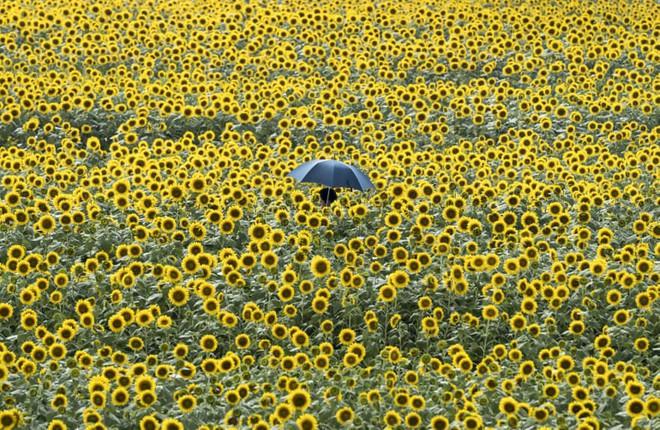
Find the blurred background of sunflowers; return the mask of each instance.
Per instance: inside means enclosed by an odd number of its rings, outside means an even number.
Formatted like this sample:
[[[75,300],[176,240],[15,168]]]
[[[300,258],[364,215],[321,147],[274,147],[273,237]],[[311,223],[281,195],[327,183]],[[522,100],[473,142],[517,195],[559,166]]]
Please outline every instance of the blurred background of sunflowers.
[[[0,429],[27,428],[69,429],[358,428],[657,428],[660,424],[660,326],[659,313],[660,201],[660,7],[656,2],[452,1],[109,1],[51,0],[43,2],[0,1]],[[378,189],[364,194],[343,190],[332,207],[318,208],[317,187],[296,185],[285,174],[313,158],[336,158],[366,171]]]

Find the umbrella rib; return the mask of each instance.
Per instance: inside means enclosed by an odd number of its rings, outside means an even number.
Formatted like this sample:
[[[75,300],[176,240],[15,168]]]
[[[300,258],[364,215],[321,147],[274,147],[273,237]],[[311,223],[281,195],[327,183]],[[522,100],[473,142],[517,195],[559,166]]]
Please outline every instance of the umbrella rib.
[[[329,187],[334,187],[335,183],[335,176],[337,169],[337,167],[335,166],[333,166],[331,171],[332,173]]]

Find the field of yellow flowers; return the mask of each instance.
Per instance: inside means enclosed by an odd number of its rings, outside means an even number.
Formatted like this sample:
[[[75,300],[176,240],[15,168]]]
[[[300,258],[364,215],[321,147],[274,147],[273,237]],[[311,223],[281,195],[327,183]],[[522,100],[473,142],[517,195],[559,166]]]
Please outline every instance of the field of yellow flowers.
[[[335,429],[489,429],[656,429],[660,427],[660,5],[654,1],[452,0],[448,1],[154,0],[2,1],[0,10],[0,429]],[[377,188],[364,193],[343,189],[332,207],[318,207],[318,185],[295,183],[286,173],[314,158],[334,158],[366,171]]]

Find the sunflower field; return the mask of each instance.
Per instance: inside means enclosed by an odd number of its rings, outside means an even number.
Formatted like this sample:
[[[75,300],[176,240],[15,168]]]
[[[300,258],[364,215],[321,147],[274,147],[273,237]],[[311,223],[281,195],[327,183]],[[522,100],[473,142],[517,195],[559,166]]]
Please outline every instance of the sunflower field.
[[[297,429],[660,429],[660,5],[655,1],[447,0],[374,1],[360,0],[0,0],[0,429],[66,430]],[[302,163],[319,158],[340,160],[365,171],[377,188],[361,192],[339,188],[339,199],[327,208],[318,206],[319,185],[296,182],[286,175]]]

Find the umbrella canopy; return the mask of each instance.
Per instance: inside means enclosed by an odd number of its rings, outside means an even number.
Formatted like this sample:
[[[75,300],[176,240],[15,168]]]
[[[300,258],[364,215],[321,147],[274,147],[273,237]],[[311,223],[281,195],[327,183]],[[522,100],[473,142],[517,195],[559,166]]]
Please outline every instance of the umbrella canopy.
[[[303,164],[292,171],[287,175],[302,182],[311,182],[327,186],[332,188],[345,187],[363,191],[370,188],[376,188],[367,176],[356,168],[345,163],[334,160],[314,160]]]

